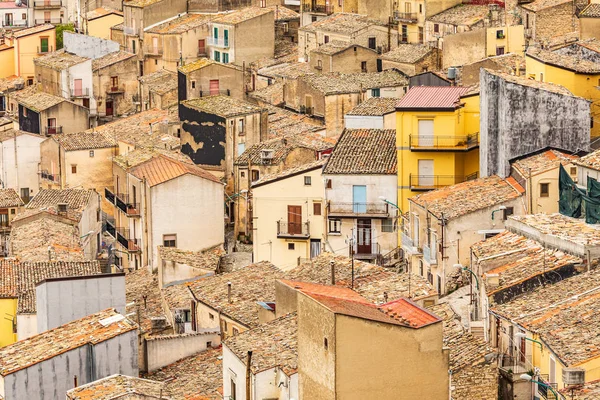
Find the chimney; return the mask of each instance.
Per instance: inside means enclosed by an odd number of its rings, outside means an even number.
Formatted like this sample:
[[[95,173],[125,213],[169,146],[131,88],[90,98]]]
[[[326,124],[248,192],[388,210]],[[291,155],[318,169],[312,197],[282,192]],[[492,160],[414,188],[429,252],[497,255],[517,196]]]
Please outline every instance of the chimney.
[[[68,207],[67,203],[58,203],[57,206],[57,210],[58,214],[66,214],[67,212]]]
[[[495,288],[499,286],[500,285],[499,278],[499,274],[485,274],[486,279],[486,283],[492,288]]]
[[[331,285],[335,285],[335,264],[333,260],[331,262],[330,260],[331,272]]]
[[[232,284],[233,283],[229,282],[227,284],[228,290],[227,288],[228,296],[228,302],[231,303],[232,303]]]
[[[74,388],[77,388],[78,386],[78,379],[77,375],[74,375]]]

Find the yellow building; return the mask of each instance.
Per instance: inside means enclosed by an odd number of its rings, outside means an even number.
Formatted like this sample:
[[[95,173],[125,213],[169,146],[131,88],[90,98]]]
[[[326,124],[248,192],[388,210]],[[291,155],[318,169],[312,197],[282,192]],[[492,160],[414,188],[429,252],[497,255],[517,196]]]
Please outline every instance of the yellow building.
[[[16,284],[16,272],[14,268],[14,263],[10,261],[5,260],[0,263],[0,273],[2,277],[0,288],[0,312],[2,316],[0,319],[0,348],[13,343],[17,341],[16,328],[17,305]]]
[[[581,42],[566,46],[555,51],[551,51],[530,47],[526,54],[526,76],[537,81],[554,83],[563,86],[575,95],[591,101],[590,112],[592,120],[590,124],[591,128],[591,139],[600,138],[600,91],[598,87],[600,83],[600,63],[592,62],[593,58],[600,56],[600,48],[590,43]]]
[[[87,13],[84,23],[88,24],[85,28],[87,35],[109,40],[111,39],[111,27],[123,23],[123,12],[106,7],[101,7]]]
[[[4,44],[0,46],[0,78],[8,78],[15,75],[14,50],[14,46],[11,44]]]
[[[13,35],[14,57],[14,74],[25,79],[26,85],[31,85],[34,83],[35,71],[33,60],[41,55],[55,51],[56,47],[56,35],[55,26],[51,24],[45,24],[17,31]]]
[[[455,184],[478,177],[479,161],[479,93],[470,93],[467,88],[457,87],[412,87],[397,105],[397,113],[398,185],[398,196],[400,209],[408,210],[408,198],[421,192]]]

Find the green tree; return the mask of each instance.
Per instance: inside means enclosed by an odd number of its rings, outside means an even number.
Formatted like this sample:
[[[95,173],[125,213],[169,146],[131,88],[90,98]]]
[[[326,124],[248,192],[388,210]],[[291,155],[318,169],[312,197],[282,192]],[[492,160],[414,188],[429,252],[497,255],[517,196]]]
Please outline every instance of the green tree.
[[[73,32],[74,30],[74,24],[72,23],[68,23],[66,24],[60,24],[56,26],[56,50],[62,49],[63,47],[63,32],[65,31],[69,31]]]

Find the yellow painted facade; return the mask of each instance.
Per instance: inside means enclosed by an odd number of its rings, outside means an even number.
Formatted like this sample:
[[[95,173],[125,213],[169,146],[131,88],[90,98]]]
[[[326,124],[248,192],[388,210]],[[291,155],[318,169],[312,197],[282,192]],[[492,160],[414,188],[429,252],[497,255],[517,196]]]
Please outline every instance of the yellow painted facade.
[[[433,188],[459,183],[479,172],[479,165],[478,135],[479,129],[479,95],[460,98],[463,106],[453,111],[401,111],[397,112],[398,182],[398,194],[399,204],[402,210],[408,210],[408,198]],[[432,146],[423,146],[416,137],[419,131],[420,121],[433,121],[433,139],[430,139]],[[423,175],[419,169],[420,161],[432,160],[433,168],[431,175],[437,177],[426,182],[418,177]]]
[[[88,21],[88,35],[98,37],[104,39],[111,40],[111,27],[123,23],[123,16],[116,14],[107,14],[107,15],[93,19]]]
[[[0,318],[0,348],[8,345],[13,343],[17,341],[17,336],[14,332],[13,325],[13,317],[16,322],[17,304],[17,298],[0,298],[0,315],[2,315],[2,318]]]
[[[14,52],[14,46],[3,48],[0,49],[0,78],[6,78],[15,75]]]
[[[530,56],[526,56],[526,76],[535,80],[557,84],[563,86],[577,96],[590,100],[591,104],[590,114],[594,121],[591,131],[591,137],[594,138],[600,137],[600,90],[597,88],[600,84],[600,74],[583,74],[557,66],[544,63]]]
[[[56,50],[56,29],[49,29],[43,31],[15,38],[14,41],[14,74],[23,78],[27,84],[33,83],[35,76],[34,59],[44,54],[41,49],[42,39],[48,39],[48,53]]]
[[[515,25],[513,26],[505,26],[488,28],[486,31],[486,55],[489,57],[497,55],[497,49],[502,48],[504,49],[504,53],[510,53],[524,55],[525,43],[524,25]],[[498,31],[502,31],[502,34],[499,34]]]

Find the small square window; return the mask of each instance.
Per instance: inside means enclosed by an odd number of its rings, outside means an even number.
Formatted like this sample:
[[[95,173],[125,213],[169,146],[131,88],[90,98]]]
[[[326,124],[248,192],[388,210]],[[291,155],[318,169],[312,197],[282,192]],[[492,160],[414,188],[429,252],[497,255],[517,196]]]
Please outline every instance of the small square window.
[[[215,318],[214,314],[210,313],[209,314],[209,318],[210,320],[214,320]]]
[[[206,348],[210,348],[212,347],[212,343],[211,341],[207,341],[206,344]]]
[[[27,117],[27,108],[25,107],[23,107],[23,116],[26,117]]]
[[[570,175],[576,175],[577,173],[577,168],[575,167],[570,167]]]
[[[497,38],[498,39],[504,39],[505,37],[504,32],[503,30],[499,30],[496,32]]]
[[[240,177],[243,178],[245,178],[245,172],[243,171],[240,172]]]
[[[158,59],[153,60],[155,61],[155,65],[158,65]]]
[[[318,216],[320,216],[322,212],[322,206],[321,202],[313,202],[313,215]]]
[[[295,250],[295,243],[288,243],[288,250]]]
[[[16,211],[15,209],[11,209],[11,214],[13,214],[14,215]]]
[[[94,157],[95,153],[94,150],[90,150],[89,153],[89,157]]]
[[[549,183],[541,183],[540,186],[540,197],[549,197]]]
[[[305,176],[304,179],[304,185],[306,186],[310,186],[311,184],[311,177],[309,176]]]
[[[371,92],[371,96],[374,97],[380,97],[380,89],[378,88],[374,89],[372,89]]]
[[[239,334],[239,330],[237,328],[233,327],[232,330],[233,336],[235,336]]]
[[[328,347],[328,339],[326,338],[324,338],[324,347],[327,351]]]
[[[326,182],[326,187],[327,189],[331,189],[332,187],[332,181],[331,179],[327,179]]]
[[[394,230],[394,221],[392,218],[382,219],[382,232],[387,232],[387,233],[395,231]]]
[[[257,170],[252,170],[251,173],[252,173],[252,177],[251,178],[252,182],[259,180],[260,176],[260,172]]]
[[[176,235],[174,234],[169,234],[167,235],[163,235],[163,246],[166,247],[176,247]]]
[[[75,165],[71,165],[71,172],[72,174],[76,174],[77,172],[77,166]]]
[[[196,88],[196,81],[191,81],[191,88],[194,89]]]
[[[328,224],[329,225],[328,227],[329,233],[341,233],[341,219],[329,219]]]

